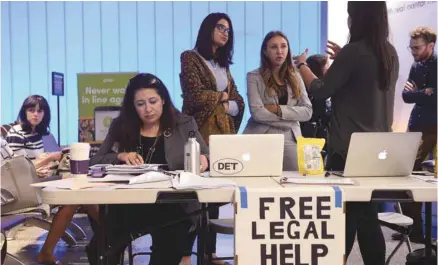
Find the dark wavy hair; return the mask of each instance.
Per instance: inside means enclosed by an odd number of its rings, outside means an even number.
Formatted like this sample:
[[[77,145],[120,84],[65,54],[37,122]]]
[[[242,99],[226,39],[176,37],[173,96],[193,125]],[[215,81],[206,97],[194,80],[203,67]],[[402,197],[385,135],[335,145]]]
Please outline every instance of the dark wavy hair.
[[[42,120],[35,128],[35,132],[41,135],[45,135],[49,134],[50,123],[51,119],[51,114],[49,105],[47,101],[43,96],[37,95],[31,95],[25,99],[20,109],[17,120],[21,123],[23,130],[28,133],[32,132],[32,128],[31,125],[27,119],[26,111],[30,108],[34,108],[37,106],[44,111],[44,115]]]
[[[306,61],[307,64],[310,69],[317,78],[322,78],[323,76],[323,69],[327,63],[328,58],[326,55],[318,54],[314,54],[316,55],[309,56]]]
[[[134,104],[135,93],[142,89],[155,89],[160,97],[164,102],[162,115],[160,119],[160,130],[163,131],[168,130],[172,131],[176,125],[177,117],[180,113],[175,107],[170,97],[168,89],[160,79],[154,75],[149,73],[141,73],[132,78],[131,78],[126,88],[125,94],[122,102],[120,114],[114,121],[112,125],[114,131],[115,142],[119,142],[119,150],[132,151],[135,149],[139,142],[140,129],[142,124],[141,120],[136,111]]]
[[[371,48],[378,60],[379,86],[379,90],[388,90],[390,82],[391,72],[394,63],[389,51],[390,47],[388,39],[389,33],[389,27],[386,1],[348,1],[348,11],[350,22],[350,34],[349,43],[363,41]]]
[[[284,81],[285,81],[290,85],[294,98],[299,99],[301,96],[301,92],[298,81],[296,69],[292,61],[292,54],[291,54],[289,41],[287,37],[283,32],[279,31],[270,31],[265,37],[262,43],[260,54],[261,58],[260,73],[262,77],[266,87],[266,92],[268,96],[273,96],[276,92],[278,96],[285,95],[286,91],[282,91],[277,81],[274,77],[272,70],[271,63],[267,55],[267,45],[270,40],[275,37],[279,36],[285,39],[287,43],[288,47],[288,53],[284,63],[280,68],[279,73],[279,78]]]
[[[195,47],[200,54],[207,60],[213,59],[222,67],[228,68],[233,62],[232,62],[234,43],[234,33],[232,24],[231,20],[227,14],[223,13],[211,13],[202,22],[199,30]],[[213,44],[213,34],[216,26],[219,20],[224,19],[229,23],[228,41],[223,47],[219,47],[216,51],[215,55],[213,56],[212,46]]]

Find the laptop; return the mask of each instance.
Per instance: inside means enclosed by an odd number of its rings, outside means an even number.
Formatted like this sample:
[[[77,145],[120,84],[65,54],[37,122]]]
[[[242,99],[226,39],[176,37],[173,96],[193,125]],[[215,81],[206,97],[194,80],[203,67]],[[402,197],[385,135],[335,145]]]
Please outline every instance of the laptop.
[[[256,177],[281,176],[283,168],[284,138],[284,134],[242,134],[240,135],[211,135],[209,138],[210,160],[210,177]]]
[[[332,172],[332,174],[347,177],[394,177],[407,176],[411,175],[420,143],[422,134],[421,132],[405,132],[401,133],[389,132],[384,132],[380,133],[352,133],[345,167],[343,172]]]

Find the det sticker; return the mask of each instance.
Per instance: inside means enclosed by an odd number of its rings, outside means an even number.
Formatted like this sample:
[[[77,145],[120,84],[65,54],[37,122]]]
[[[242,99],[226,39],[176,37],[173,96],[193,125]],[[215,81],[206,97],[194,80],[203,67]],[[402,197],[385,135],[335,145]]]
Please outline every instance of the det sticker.
[[[243,169],[243,163],[235,159],[230,159],[226,158],[216,161],[213,165],[213,170],[221,174],[226,175],[231,175],[236,174],[242,171]]]

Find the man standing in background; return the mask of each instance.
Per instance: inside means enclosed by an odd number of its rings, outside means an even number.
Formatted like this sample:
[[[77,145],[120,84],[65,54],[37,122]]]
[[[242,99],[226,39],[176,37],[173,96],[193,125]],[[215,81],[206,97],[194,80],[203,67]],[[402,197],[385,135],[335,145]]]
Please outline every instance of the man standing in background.
[[[409,124],[409,131],[418,132],[422,132],[422,140],[417,155],[414,167],[414,171],[422,171],[422,166],[421,164],[428,155],[432,153],[437,143],[437,58],[434,49],[436,41],[436,34],[431,28],[425,27],[419,27],[410,32],[410,41],[409,48],[415,61],[411,67],[408,80],[405,84],[402,95],[404,102],[410,104],[415,104],[411,113]],[[422,243],[424,240],[421,211],[422,209],[422,203],[404,203],[402,206],[403,213],[414,220],[413,229],[410,238],[412,242]],[[393,238],[397,239],[401,237],[394,234]]]

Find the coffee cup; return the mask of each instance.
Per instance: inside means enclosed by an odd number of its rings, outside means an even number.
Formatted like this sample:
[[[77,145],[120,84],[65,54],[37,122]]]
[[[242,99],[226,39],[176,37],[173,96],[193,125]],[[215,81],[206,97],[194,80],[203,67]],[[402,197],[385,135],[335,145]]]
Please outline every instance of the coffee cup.
[[[75,178],[87,178],[88,170],[89,166],[89,162],[90,144],[88,143],[74,143],[70,145],[70,172],[72,177]]]

